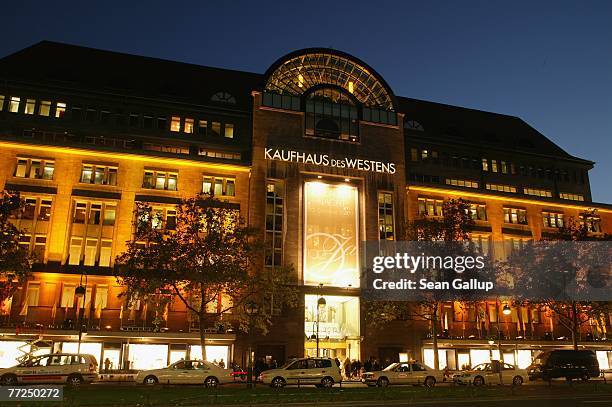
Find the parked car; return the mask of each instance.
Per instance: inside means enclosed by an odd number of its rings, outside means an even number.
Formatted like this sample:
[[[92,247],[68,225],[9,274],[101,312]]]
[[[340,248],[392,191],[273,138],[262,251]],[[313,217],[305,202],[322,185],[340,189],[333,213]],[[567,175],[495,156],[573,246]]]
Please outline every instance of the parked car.
[[[84,354],[57,353],[55,354],[44,355],[31,358],[13,367],[0,369],[0,381],[3,385],[54,383],[66,383],[74,386],[95,381],[98,379],[98,364],[94,355]]]
[[[553,350],[540,353],[528,368],[529,381],[538,379],[549,380],[556,378],[566,378],[567,380],[578,379],[587,380],[593,377],[598,377],[600,373],[599,363],[594,352],[589,350]]]
[[[142,383],[148,385],[154,385],[159,383],[168,384],[203,384],[207,387],[215,387],[220,384],[234,381],[231,369],[224,369],[212,363],[199,360],[181,360],[170,365],[164,368],[140,371],[135,378],[136,383]]]
[[[418,362],[400,362],[398,363],[393,363],[380,372],[365,372],[362,376],[362,382],[370,386],[374,386],[385,387],[391,384],[421,384],[432,388],[436,383],[444,381],[443,373],[429,368]]]
[[[528,379],[527,369],[521,369],[513,365],[496,361],[492,363],[482,363],[469,370],[460,372],[453,375],[453,382],[464,385],[468,384],[472,384],[477,386],[487,384],[504,384],[521,385]],[[496,365],[500,368],[499,370]]]
[[[267,370],[260,374],[259,379],[262,383],[278,388],[294,384],[314,385],[318,387],[324,387],[328,388],[342,381],[340,369],[333,359],[329,358],[299,358],[291,360],[279,368],[275,369]]]

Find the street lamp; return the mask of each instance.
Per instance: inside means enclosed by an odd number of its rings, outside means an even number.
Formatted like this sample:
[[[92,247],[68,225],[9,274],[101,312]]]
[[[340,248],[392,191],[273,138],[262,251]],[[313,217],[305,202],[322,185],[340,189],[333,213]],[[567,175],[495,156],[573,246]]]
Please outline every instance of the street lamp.
[[[505,316],[509,316],[511,313],[511,309],[508,304],[506,304],[503,306],[503,310],[502,312]]]
[[[87,276],[85,273],[85,287],[83,284],[83,272],[80,277],[80,281],[79,285],[75,290],[75,298],[82,299],[80,303],[78,319],[78,342],[77,353],[80,353],[80,349],[81,345],[83,329],[83,315],[85,307],[85,303],[87,280]]]
[[[245,311],[249,318],[249,333],[248,356],[248,372],[247,383],[248,387],[252,387],[253,383],[253,371],[252,344],[253,318],[257,315],[259,311],[259,307],[257,303],[253,301],[249,301],[249,302],[245,304]]]

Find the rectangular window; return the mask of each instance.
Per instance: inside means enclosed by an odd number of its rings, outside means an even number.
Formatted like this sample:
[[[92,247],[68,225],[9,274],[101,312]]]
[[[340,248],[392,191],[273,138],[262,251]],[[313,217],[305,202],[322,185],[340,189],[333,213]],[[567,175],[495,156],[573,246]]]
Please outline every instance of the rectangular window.
[[[85,222],[87,210],[87,204],[83,202],[77,202],[75,206],[75,210],[73,218],[73,223],[78,224],[84,224]]]
[[[593,233],[601,233],[601,220],[599,216],[588,214],[581,214],[580,217],[580,225],[586,228],[587,231]]]
[[[101,223],[102,208],[102,204],[90,204],[90,208],[88,220],[89,220],[88,223],[92,225],[100,225]]]
[[[170,131],[175,132],[180,132],[181,126],[181,121],[180,117],[174,116],[172,116],[171,119]]]
[[[224,130],[224,137],[227,138],[233,139],[234,137],[234,125],[229,123],[225,123]]]
[[[560,198],[565,200],[584,201],[584,196],[579,194],[561,192],[559,195]]]
[[[54,167],[54,162],[48,160],[25,158],[17,158],[17,164],[15,172],[15,177],[38,179],[44,179],[49,180],[53,179]]]
[[[146,170],[144,174],[143,181],[143,188],[151,189],[166,190],[177,190],[177,184],[178,174],[162,171]]]
[[[418,207],[419,215],[426,216],[443,216],[443,200],[436,199],[422,198],[418,198]]]
[[[492,160],[491,162],[491,166],[492,172],[498,172],[497,162],[496,160]]]
[[[101,242],[100,249],[99,266],[104,267],[109,267],[111,262],[112,241],[110,240],[102,240]]]
[[[129,117],[129,121],[128,123],[130,127],[138,127],[139,125],[139,115],[137,114],[130,114]]]
[[[505,161],[501,161],[501,170],[502,174],[507,174],[508,172],[508,170],[507,165]]]
[[[25,198],[24,202],[25,204],[22,210],[21,215],[21,219],[28,220],[33,220],[35,216],[37,203],[37,199],[35,198]]]
[[[56,102],[55,118],[61,118],[64,116],[66,108],[66,104],[61,102],[58,102],[57,104]]]
[[[84,263],[82,263],[86,266],[93,266],[95,265],[97,249],[98,241],[97,239],[88,239],[90,238],[86,239],[86,243],[84,257]]]
[[[214,122],[214,120],[211,124],[210,131],[210,135],[213,136],[220,136],[221,130],[221,126],[220,122]]]
[[[543,219],[543,223],[544,227],[556,228],[560,228],[564,227],[564,214],[562,213],[551,212],[543,211],[542,213]]]
[[[541,189],[529,188],[524,187],[523,190],[524,194],[529,195],[543,197],[552,197],[552,191],[548,190]]]
[[[83,239],[79,237],[72,237],[70,241],[70,245],[68,263],[70,265],[79,265],[81,257]]]
[[[213,194],[217,196],[219,196],[223,195],[223,179],[215,178],[214,183],[214,187]]]
[[[62,292],[60,302],[60,307],[65,308],[71,308],[74,306],[75,292],[76,286],[72,284],[64,284],[62,288]]]
[[[205,177],[207,176],[203,177],[203,193],[208,194],[212,194],[212,177]]]
[[[379,231],[379,240],[395,240],[394,217],[393,198],[393,194],[389,192],[378,192],[378,209]]]
[[[479,252],[486,256],[488,256],[491,250],[491,244],[490,237],[486,235],[472,235],[471,240],[475,245]]]
[[[206,194],[212,194],[216,196],[235,196],[235,180],[228,178],[212,176],[203,176],[202,187],[202,192]]]
[[[40,208],[39,210],[37,219],[40,221],[48,221],[50,220],[52,204],[52,200],[48,199],[41,199]]]
[[[199,127],[198,133],[203,136],[206,136],[207,132],[207,121],[205,120],[199,120],[198,125],[198,129]]]
[[[448,179],[448,177],[445,181],[447,185],[457,186],[477,189],[479,186],[478,182],[470,180],[456,179]]]
[[[485,204],[481,204],[471,203],[469,208],[468,210],[470,215],[473,220],[481,220],[485,221],[487,220],[486,211],[486,206]]]
[[[517,208],[510,208],[506,207],[503,208],[504,218],[504,222],[507,223],[518,224],[522,224],[527,225],[527,213],[525,209]]]
[[[9,107],[9,111],[13,113],[17,113],[19,110],[20,104],[20,100],[22,100],[18,97],[11,97],[10,100]]]
[[[5,97],[4,95],[0,95],[0,111],[3,111],[4,109],[4,103]]]
[[[108,294],[108,286],[106,285],[96,285],[95,297],[94,302],[94,309],[99,310],[107,308]]]
[[[275,181],[269,180],[266,186],[266,205],[265,244],[265,265],[268,267],[277,267],[282,264],[283,244],[284,199],[284,191],[283,184],[279,181]]]
[[[494,191],[505,192],[514,193],[518,192],[515,186],[498,184],[490,184],[486,183],[486,189]]]
[[[27,99],[26,102],[24,113],[27,114],[32,115],[35,113],[35,109],[36,101],[35,99]]]
[[[411,161],[415,162],[418,161],[418,150],[415,148],[411,148]]]
[[[47,117],[50,115],[51,103],[50,101],[41,101],[39,107],[38,114],[41,116]]]
[[[161,130],[166,130],[167,128],[167,119],[164,117],[158,117],[157,120],[157,128]]]
[[[81,179],[81,183],[87,183],[101,185],[116,185],[117,177],[117,167],[103,166],[92,164],[83,164],[82,168]]]
[[[92,109],[87,109],[85,113],[85,120],[91,123],[95,121],[96,119],[96,110]],[[130,116],[130,125],[134,126],[138,126],[137,125],[138,116],[135,117],[136,121],[135,125],[132,122],[133,118],[131,114]]]
[[[35,238],[33,251],[32,253],[36,261],[40,263],[44,262],[44,259],[46,243],[47,237],[44,235],[36,235]]]
[[[506,258],[516,251],[522,250],[529,241],[531,239],[526,239],[511,237],[504,237],[504,253]]]
[[[152,129],[153,127],[153,117],[144,115],[146,116],[143,117],[143,127],[146,129]]]
[[[104,214],[103,225],[108,226],[112,226],[115,224],[116,214],[116,206],[114,205],[110,205],[106,204],[104,207]]]
[[[484,171],[488,171],[489,169],[488,160],[486,158],[482,158],[482,170]]]
[[[184,131],[185,133],[192,134],[194,131],[194,119],[190,118],[185,118]]]

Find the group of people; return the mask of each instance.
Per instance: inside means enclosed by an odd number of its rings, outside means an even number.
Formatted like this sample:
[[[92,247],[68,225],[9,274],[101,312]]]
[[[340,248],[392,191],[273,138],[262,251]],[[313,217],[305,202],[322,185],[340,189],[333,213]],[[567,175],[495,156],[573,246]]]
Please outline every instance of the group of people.
[[[363,363],[359,360],[352,359],[351,361],[348,357],[342,362],[336,359],[336,362],[339,366],[345,380],[360,380],[364,372],[379,371],[390,363],[388,360],[384,366],[382,366],[377,358],[371,357]]]

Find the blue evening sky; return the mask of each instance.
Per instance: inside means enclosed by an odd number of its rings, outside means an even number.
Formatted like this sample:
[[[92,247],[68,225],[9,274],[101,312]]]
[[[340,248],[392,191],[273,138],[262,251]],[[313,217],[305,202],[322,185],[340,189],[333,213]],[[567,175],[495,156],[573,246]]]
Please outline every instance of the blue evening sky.
[[[292,50],[308,47],[330,47],[345,51],[364,60],[380,73],[398,95],[519,116],[573,155],[595,161],[596,167],[590,174],[594,201],[612,203],[612,1],[481,1],[318,1],[159,1],[135,2],[107,0],[102,2],[69,0],[57,2],[11,2],[3,6],[0,18],[3,34],[0,43],[0,55],[5,55],[44,39],[187,62],[263,73],[274,60]]]

